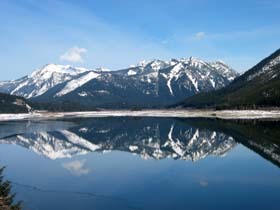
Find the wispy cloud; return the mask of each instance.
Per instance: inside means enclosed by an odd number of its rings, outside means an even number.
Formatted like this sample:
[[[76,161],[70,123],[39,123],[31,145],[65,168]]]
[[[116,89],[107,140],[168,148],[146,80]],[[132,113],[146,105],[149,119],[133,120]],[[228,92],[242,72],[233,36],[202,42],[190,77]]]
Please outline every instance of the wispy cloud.
[[[280,31],[278,28],[274,27],[260,27],[262,28],[257,28],[249,30],[232,31],[228,32],[212,33],[207,34],[203,32],[200,32],[196,34],[196,37],[199,38],[206,38],[210,40],[219,40],[223,39],[223,40],[242,39],[262,38],[269,36],[275,36],[280,35]]]
[[[205,38],[206,37],[206,33],[204,32],[199,32],[195,34],[193,38],[196,40],[201,40]]]
[[[277,0],[253,2],[246,8],[242,1],[233,5],[235,10],[240,8],[240,14],[228,12],[229,6],[225,0],[221,6],[223,13],[217,15],[209,12],[215,7],[210,2],[206,3],[201,12],[205,15],[192,11],[185,13],[181,12],[191,7],[196,8],[202,3],[194,0],[192,6],[186,1],[172,13],[164,12],[169,11],[172,4],[167,1],[159,7],[152,7],[148,4],[144,4],[139,1],[134,1],[128,6],[142,7],[150,11],[154,11],[152,21],[149,16],[144,18],[139,14],[132,17],[133,12],[125,7],[125,0],[122,4],[112,1],[113,6],[109,7],[101,1],[93,3],[89,1],[83,3],[71,1],[47,1],[43,3],[33,0],[31,1],[0,1],[1,6],[0,21],[3,26],[0,30],[1,34],[0,44],[3,49],[0,53],[1,65],[9,71],[3,72],[2,79],[12,79],[29,74],[31,70],[47,63],[58,63],[62,60],[66,62],[77,62],[88,68],[96,68],[102,66],[112,69],[121,69],[144,59],[148,60],[156,58],[165,59],[194,56],[206,59],[220,59],[224,57],[241,57],[233,59],[237,62],[228,64],[243,70],[254,64],[251,60],[264,56],[278,46],[280,31],[278,22],[279,16]],[[244,56],[253,57],[246,63],[242,62]],[[250,19],[246,15],[246,9],[253,12]],[[113,18],[116,14],[120,15],[118,19]],[[18,46],[16,48],[10,47],[14,45]],[[265,19],[267,24],[262,24]],[[124,9],[120,13],[119,9]],[[78,46],[73,49],[68,48]],[[17,62],[13,62],[16,57]]]
[[[186,40],[186,41],[191,42],[200,40],[215,41],[219,41],[224,40],[224,41],[253,39],[259,38],[263,38],[271,36],[278,36],[280,35],[280,31],[278,28],[274,27],[260,27],[262,28],[257,28],[249,30],[232,31],[222,32],[217,32],[207,33],[203,31],[201,31],[189,36]]]
[[[82,55],[83,56],[86,52],[87,54],[87,49],[78,47],[75,47],[71,48],[62,55],[60,56],[60,60],[67,61],[75,63],[79,62],[82,63],[83,61]]]
[[[90,171],[90,169],[86,168],[85,165],[86,160],[74,160],[76,161],[66,162],[68,163],[64,163],[61,165],[71,173],[76,176],[78,176],[87,175]]]

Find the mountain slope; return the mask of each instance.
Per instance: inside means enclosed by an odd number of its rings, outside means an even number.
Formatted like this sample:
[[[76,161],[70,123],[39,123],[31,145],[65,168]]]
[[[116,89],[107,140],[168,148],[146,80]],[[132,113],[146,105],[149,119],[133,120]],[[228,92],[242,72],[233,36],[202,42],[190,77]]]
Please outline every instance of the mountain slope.
[[[169,61],[154,60],[141,62],[135,66],[130,67],[122,70],[112,71],[105,69],[101,69],[91,70],[51,64],[44,67],[36,71],[29,76],[13,81],[9,81],[0,83],[0,91],[22,96],[30,99],[35,102],[56,103],[62,103],[70,101],[74,103],[89,107],[114,108],[122,108],[143,107],[147,108],[160,107],[178,102],[185,98],[201,92],[207,92],[213,90],[219,89],[229,84],[234,78],[238,76],[236,72],[221,61],[213,62],[206,62],[202,60],[191,57],[186,59],[173,59]]]
[[[207,107],[230,108],[239,108],[246,107],[251,108],[257,106],[280,106],[280,49],[271,55],[263,60],[252,68],[236,79],[229,85],[219,90],[206,93],[202,93],[186,99],[186,100],[176,105],[182,107],[192,107],[203,108]]]
[[[144,61],[136,65],[122,70],[112,71],[105,69],[100,69],[92,70],[52,64],[47,65],[42,68],[37,70],[30,75],[13,81],[0,82],[0,91],[7,93],[24,97],[36,102],[52,103],[61,104],[69,102],[90,108],[92,107],[111,108],[130,108],[138,106],[147,108],[160,107],[173,104],[197,93],[219,89],[229,84],[234,78],[238,76],[236,72],[221,61],[213,62],[208,62],[191,57],[186,59],[173,59],[169,61],[153,60],[148,62]]]
[[[24,98],[16,96],[0,93],[0,113],[26,113],[30,111],[31,109],[31,108],[27,103],[27,102]]]
[[[66,66],[53,64],[49,64],[44,66],[40,69],[35,70],[31,75],[23,77],[17,80],[0,82],[0,91],[14,95],[23,96],[21,97],[30,98],[35,97],[43,94],[53,87],[63,82],[70,80],[74,78],[78,75],[88,70],[81,68],[75,68],[70,66]]]

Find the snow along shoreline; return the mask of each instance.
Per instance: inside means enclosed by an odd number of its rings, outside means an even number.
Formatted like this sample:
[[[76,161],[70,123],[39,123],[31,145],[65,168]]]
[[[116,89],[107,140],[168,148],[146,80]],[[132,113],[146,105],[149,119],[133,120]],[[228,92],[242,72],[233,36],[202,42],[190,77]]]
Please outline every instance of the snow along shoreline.
[[[139,111],[123,110],[107,110],[105,111],[99,111],[77,112],[37,112],[22,114],[0,114],[0,121],[30,120],[58,119],[69,118],[89,118],[112,117],[164,117],[187,118],[208,118],[231,119],[280,119],[280,110],[270,110],[272,111],[264,110],[224,110],[220,111],[210,110],[143,110]]]

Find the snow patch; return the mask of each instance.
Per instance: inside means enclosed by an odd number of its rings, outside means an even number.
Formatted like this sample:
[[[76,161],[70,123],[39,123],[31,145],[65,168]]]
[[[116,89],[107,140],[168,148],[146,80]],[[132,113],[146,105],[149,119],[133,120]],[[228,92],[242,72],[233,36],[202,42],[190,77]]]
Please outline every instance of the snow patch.
[[[67,83],[63,89],[55,95],[59,97],[64,95],[70,92],[71,92],[79,87],[83,85],[89,81],[100,76],[101,75],[94,72],[90,72],[76,79],[74,79]]]
[[[271,60],[259,71],[254,74],[250,75],[247,79],[247,81],[249,81],[262,74],[263,73],[268,71],[272,69],[272,67],[280,63],[280,55],[275,58]]]
[[[199,91],[198,87],[198,83],[196,79],[194,77],[193,79],[192,73],[191,75],[188,71],[187,75],[188,77],[191,81],[197,92],[198,91]]]
[[[209,80],[211,83],[213,88],[215,88],[216,84],[214,80],[211,78]]]
[[[88,130],[88,128],[87,128],[83,127],[85,128],[80,128],[79,131],[80,132],[86,133]]]
[[[132,70],[129,70],[127,73],[128,76],[136,75],[138,73]]]
[[[130,151],[136,151],[138,148],[138,146],[130,145],[129,148]]]
[[[173,82],[171,81],[175,78],[176,81],[179,77],[180,71],[185,67],[180,63],[173,67],[172,69],[169,74],[170,75],[162,74],[166,79],[167,77],[167,85],[169,89],[170,93],[170,94],[174,96],[174,95],[171,82]]]
[[[77,94],[82,97],[88,96],[88,94],[84,91]]]

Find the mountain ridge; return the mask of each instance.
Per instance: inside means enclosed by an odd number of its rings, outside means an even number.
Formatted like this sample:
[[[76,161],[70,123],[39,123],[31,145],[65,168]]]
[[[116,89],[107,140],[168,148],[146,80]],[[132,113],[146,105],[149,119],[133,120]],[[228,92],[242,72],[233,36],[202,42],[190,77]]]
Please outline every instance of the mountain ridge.
[[[235,108],[241,108],[239,109],[248,108],[264,107],[268,106],[272,107],[274,106],[279,108],[280,104],[280,48],[273,53],[269,56],[264,59],[240,76],[234,80],[231,84],[219,90],[212,91],[207,93],[200,93],[184,100],[174,106],[186,108],[186,107],[205,108],[216,108],[220,109]]]
[[[92,69],[78,68],[67,65],[48,64],[30,74],[17,80],[0,82],[0,91],[24,97],[36,103],[55,103],[60,104],[70,101],[85,107],[114,108],[130,108],[138,106],[140,107],[149,108],[172,104],[192,95],[202,92],[209,91],[221,88],[229,84],[239,74],[224,63],[219,61],[211,62],[207,62],[197,58],[192,57],[188,58],[174,59],[167,61],[156,59],[149,61],[143,61],[136,65],[128,68],[114,71],[102,68],[96,69]]]
[[[91,107],[112,108],[130,108],[136,106],[148,108],[173,104],[185,98],[201,92],[205,92],[221,88],[229,84],[239,74],[222,62],[208,62],[192,57],[189,58],[173,59],[169,61],[164,61],[156,59],[149,61],[141,62],[135,66],[115,71],[99,69],[94,69],[77,68],[67,65],[67,66],[51,64],[47,65],[28,76],[23,77],[17,80],[0,82],[0,91],[25,97],[35,102],[41,102],[62,103],[66,101],[70,101]]]

